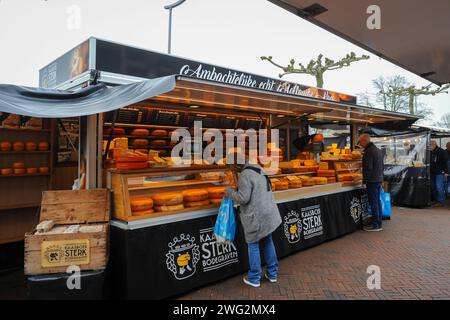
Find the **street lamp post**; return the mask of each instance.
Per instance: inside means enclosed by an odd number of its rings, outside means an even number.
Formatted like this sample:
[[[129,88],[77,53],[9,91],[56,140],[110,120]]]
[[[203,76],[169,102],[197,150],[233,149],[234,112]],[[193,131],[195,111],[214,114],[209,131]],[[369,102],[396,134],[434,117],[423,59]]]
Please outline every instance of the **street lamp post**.
[[[169,21],[168,40],[168,53],[171,54],[171,42],[172,24],[172,10],[176,7],[177,7],[186,1],[187,0],[179,0],[174,3],[169,5],[164,6],[164,9],[169,10]]]

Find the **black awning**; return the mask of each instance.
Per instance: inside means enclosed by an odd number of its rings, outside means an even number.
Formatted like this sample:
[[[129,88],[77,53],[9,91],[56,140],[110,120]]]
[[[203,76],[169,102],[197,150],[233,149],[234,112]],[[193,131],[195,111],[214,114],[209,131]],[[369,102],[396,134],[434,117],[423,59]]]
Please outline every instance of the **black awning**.
[[[0,85],[0,112],[15,114],[26,116],[45,118],[63,118],[83,116],[107,112],[127,106],[165,93],[171,91],[175,88],[176,80],[176,76],[167,76],[114,87],[108,87],[102,83],[95,85],[76,91],[36,88],[12,85]]]

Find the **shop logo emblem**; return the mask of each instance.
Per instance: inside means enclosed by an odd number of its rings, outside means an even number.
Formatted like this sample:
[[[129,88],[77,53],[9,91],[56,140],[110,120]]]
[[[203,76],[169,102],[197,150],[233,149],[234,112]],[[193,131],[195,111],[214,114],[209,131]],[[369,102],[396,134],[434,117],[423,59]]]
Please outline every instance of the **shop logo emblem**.
[[[49,264],[57,264],[61,262],[64,255],[64,251],[63,250],[60,246],[55,245],[51,246],[45,249],[44,254],[44,255]]]
[[[284,218],[284,233],[289,243],[296,243],[300,241],[300,237],[302,229],[301,221],[299,215],[299,213],[293,210],[291,210]]]
[[[360,219],[362,214],[362,206],[360,201],[358,198],[354,197],[351,202],[350,209],[350,213],[355,223],[359,222]]]
[[[180,234],[179,238],[175,237],[173,238],[173,242],[169,242],[168,246],[170,249],[166,254],[166,264],[169,271],[171,271],[177,280],[182,280],[190,277],[194,275],[196,271],[196,266],[200,258],[200,253],[199,246],[195,242],[195,237],[191,237],[190,235]]]

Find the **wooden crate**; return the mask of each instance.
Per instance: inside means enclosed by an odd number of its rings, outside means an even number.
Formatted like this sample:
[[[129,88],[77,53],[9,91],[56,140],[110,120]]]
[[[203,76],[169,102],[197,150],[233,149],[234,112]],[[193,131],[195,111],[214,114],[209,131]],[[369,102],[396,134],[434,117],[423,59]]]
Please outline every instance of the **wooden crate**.
[[[94,190],[66,191],[52,191],[44,192],[41,208],[40,221],[51,220],[55,221],[55,227],[51,230],[57,230],[68,225],[77,224],[84,228],[94,228],[98,230],[73,233],[64,233],[60,232],[39,234],[34,231],[25,235],[25,274],[30,275],[66,272],[68,266],[76,265],[82,270],[100,270],[106,267],[108,256],[108,243],[110,207],[109,202],[109,192],[105,189],[98,189]]]

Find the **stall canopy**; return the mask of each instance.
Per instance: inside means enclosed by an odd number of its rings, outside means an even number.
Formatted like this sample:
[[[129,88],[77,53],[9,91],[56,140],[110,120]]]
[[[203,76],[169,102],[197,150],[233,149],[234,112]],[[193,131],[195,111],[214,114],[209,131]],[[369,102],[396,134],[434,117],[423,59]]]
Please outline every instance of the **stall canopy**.
[[[337,102],[309,97],[303,97],[255,89],[243,88],[239,86],[178,76],[175,89],[154,98],[152,100],[168,101],[175,103],[227,109],[267,113],[296,117],[303,116],[305,120],[313,122],[334,123],[348,123],[371,124],[394,123],[396,127],[401,124],[407,127],[416,121],[418,117],[409,114],[399,113],[341,102]]]
[[[450,21],[450,0],[440,0],[427,1],[419,0],[344,0],[340,1],[332,0],[270,0],[270,1],[291,12],[355,44],[428,80],[439,85],[450,82],[450,65],[448,61],[450,57]],[[366,22],[374,11],[368,10],[371,5],[377,5],[380,10],[380,29],[369,29]]]
[[[89,115],[106,112],[121,108],[159,95],[170,91],[175,88],[176,76],[168,76],[114,87],[109,87],[102,83],[94,85],[75,91],[47,89],[10,85],[0,85],[0,112],[4,112],[26,116],[45,118],[63,118]]]

